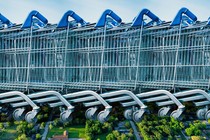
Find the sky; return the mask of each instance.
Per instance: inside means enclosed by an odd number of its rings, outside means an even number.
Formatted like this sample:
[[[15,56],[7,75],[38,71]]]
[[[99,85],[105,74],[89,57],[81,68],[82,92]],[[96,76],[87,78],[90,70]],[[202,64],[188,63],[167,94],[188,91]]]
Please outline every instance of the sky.
[[[172,21],[179,9],[183,7],[187,8],[197,16],[198,20],[202,21],[207,20],[210,16],[210,0],[0,0],[0,13],[9,19],[12,23],[23,23],[30,11],[35,10],[39,11],[40,13],[48,19],[49,23],[58,23],[61,18],[66,11],[72,10],[83,18],[87,22],[93,23],[97,22],[104,10],[109,9],[113,10],[114,12],[122,18],[123,22],[131,22],[136,15],[144,8],[148,9],[159,17],[162,21]]]

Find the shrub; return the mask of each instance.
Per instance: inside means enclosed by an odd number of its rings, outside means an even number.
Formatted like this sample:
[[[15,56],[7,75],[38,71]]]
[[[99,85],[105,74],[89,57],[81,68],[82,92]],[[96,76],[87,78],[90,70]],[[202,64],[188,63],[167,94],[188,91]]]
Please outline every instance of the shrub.
[[[26,135],[27,134],[22,134],[18,136],[17,139],[14,140],[29,140]]]
[[[189,127],[185,129],[186,134],[189,136],[199,136],[201,133],[201,129],[205,129],[206,127],[206,125],[205,124],[200,122],[201,121],[194,121],[193,125],[192,123],[188,125],[190,126]]]
[[[39,134],[40,133],[36,134],[36,139],[39,140],[41,139],[41,135]]]
[[[115,140],[115,137],[113,133],[111,133],[106,136],[106,140]]]
[[[44,129],[45,127],[45,122],[42,122],[40,125],[40,129]]]
[[[128,121],[125,122],[125,127],[129,129],[130,128],[131,128],[130,122]]]
[[[53,126],[50,122],[49,128],[50,130],[53,129]]]
[[[4,127],[3,123],[0,123],[0,129],[4,129]]]

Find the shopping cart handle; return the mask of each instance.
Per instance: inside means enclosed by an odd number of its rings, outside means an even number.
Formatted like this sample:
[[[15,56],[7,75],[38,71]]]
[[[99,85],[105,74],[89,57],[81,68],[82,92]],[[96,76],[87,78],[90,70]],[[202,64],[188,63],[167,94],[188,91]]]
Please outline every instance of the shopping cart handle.
[[[179,11],[170,25],[171,26],[176,26],[181,24],[183,16],[183,14],[187,16],[186,17],[190,18],[193,22],[197,21],[197,18],[189,9],[185,8],[181,8]]]
[[[57,26],[57,28],[61,28],[69,26],[68,25],[68,21],[69,23],[68,18],[71,17],[76,21],[76,22],[81,24],[83,26],[87,24],[82,18],[73,11],[70,10],[66,12],[61,19]]]
[[[111,10],[107,9],[108,10],[105,10],[99,19],[96,25],[95,26],[96,28],[100,27],[104,27],[106,23],[106,19],[108,19],[105,17],[109,16],[117,22],[120,23],[122,22],[122,19],[116,14]]]
[[[12,24],[13,25],[10,21],[10,20],[6,18],[6,17],[1,14],[0,15],[0,22],[1,20],[2,24],[6,24],[9,28]]]
[[[208,19],[207,25],[210,25],[210,16]]]
[[[160,22],[161,20],[154,14],[149,10],[148,9],[144,9],[137,15],[139,16],[135,17],[134,21],[132,23],[131,27],[142,26],[142,23],[144,26],[144,18],[143,20],[144,15],[146,15],[150,18],[152,18],[150,19],[154,22]]]
[[[9,24],[10,22],[6,17],[1,14],[0,15],[0,21],[4,24]]]
[[[22,29],[30,28],[32,25],[34,16],[36,18],[43,23],[46,24],[48,23],[48,20],[42,15],[38,12],[38,11],[34,10],[30,12],[24,23],[21,28]]]

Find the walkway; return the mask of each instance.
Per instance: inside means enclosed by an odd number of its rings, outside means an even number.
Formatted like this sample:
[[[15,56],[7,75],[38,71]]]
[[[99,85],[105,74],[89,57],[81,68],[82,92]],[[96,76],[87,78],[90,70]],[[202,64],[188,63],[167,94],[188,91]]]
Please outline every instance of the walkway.
[[[42,139],[40,140],[46,140],[46,139],[48,132],[50,121],[48,121],[48,123],[47,121],[44,129],[44,133],[42,135]]]
[[[42,139],[40,140],[46,140],[49,129],[50,122],[51,123],[52,123],[51,119],[52,121],[52,111],[51,109],[50,115],[47,122],[46,123],[44,130],[44,133],[42,135]]]
[[[139,137],[139,132],[137,130],[136,126],[133,121],[130,121],[131,126],[134,132],[134,134],[136,138],[136,140],[141,140],[140,135]]]

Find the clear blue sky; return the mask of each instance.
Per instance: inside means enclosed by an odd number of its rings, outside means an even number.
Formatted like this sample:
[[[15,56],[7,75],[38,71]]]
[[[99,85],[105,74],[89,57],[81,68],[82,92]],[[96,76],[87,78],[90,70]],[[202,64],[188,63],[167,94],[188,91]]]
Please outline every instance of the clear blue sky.
[[[0,13],[1,13],[8,18],[14,23],[23,23],[28,14],[32,10],[37,10],[41,13],[48,19],[49,23],[58,23],[63,14],[68,10],[73,10],[87,21],[92,23],[97,22],[102,12],[106,9],[111,9],[117,13],[123,20],[125,22],[131,22],[134,17],[144,8],[148,8],[149,9],[163,20],[167,21],[171,21],[174,17],[179,9],[182,7],[186,7],[190,9],[198,18],[198,20],[207,20],[210,15],[210,0],[0,0]]]

